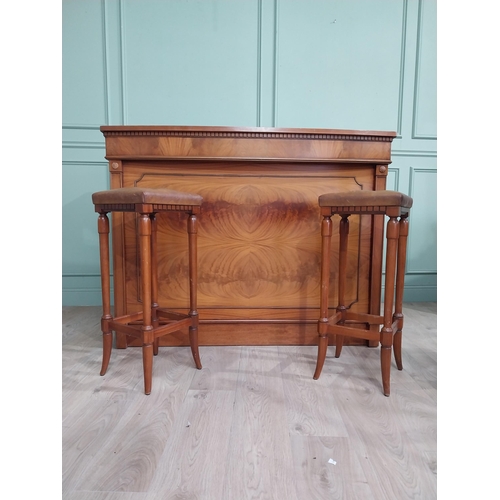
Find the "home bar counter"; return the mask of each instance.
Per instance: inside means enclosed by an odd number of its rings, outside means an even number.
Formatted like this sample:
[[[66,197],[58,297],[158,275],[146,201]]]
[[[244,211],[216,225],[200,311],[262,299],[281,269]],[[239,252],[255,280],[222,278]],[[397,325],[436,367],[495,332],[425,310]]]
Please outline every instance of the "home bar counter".
[[[110,189],[135,186],[173,189],[200,194],[204,200],[199,220],[198,245],[198,309],[200,321],[199,336],[200,345],[316,345],[319,313],[321,241],[318,196],[327,192],[385,189],[394,132],[310,129],[158,126],[102,126],[110,175]],[[353,311],[379,314],[384,228],[383,216],[351,216],[348,253],[346,297]],[[159,305],[183,312],[189,309],[189,294],[186,225],[185,215],[161,213],[158,217],[159,283]],[[135,213],[114,214],[112,220],[114,292],[115,316],[138,311],[141,299],[136,222]],[[187,332],[178,332],[161,339],[161,345],[188,345]],[[332,255],[331,280],[331,304],[336,304],[337,255]],[[121,349],[136,343],[124,335],[118,333],[115,346]],[[338,217],[332,219],[334,240],[338,234]],[[355,339],[345,339],[347,345],[366,343]]]

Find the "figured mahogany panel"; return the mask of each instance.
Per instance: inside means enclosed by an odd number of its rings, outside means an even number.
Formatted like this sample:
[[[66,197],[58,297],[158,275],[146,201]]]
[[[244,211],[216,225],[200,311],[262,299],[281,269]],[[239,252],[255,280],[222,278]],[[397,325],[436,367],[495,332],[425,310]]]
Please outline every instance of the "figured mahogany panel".
[[[321,193],[343,190],[368,189],[372,182],[372,172],[370,168],[359,169],[354,177],[347,167],[309,169],[307,175],[289,166],[226,166],[222,174],[210,164],[196,164],[187,171],[180,165],[171,164],[155,172],[150,166],[146,172],[144,165],[131,163],[124,168],[124,186],[163,187],[201,194],[204,200],[201,213],[198,241],[198,302],[201,319],[208,320],[239,318],[244,319],[317,319],[319,290],[320,236],[320,217],[317,199]],[[179,214],[160,214],[158,218],[160,303],[179,309],[188,307],[186,218]],[[351,226],[350,252],[354,257],[348,263],[349,286],[347,292],[348,301],[365,309],[368,303],[369,266],[359,266],[358,259],[368,263],[371,238],[370,221],[367,217],[360,227],[359,217],[354,217]],[[127,280],[127,294],[131,307],[140,301],[136,229],[131,219],[127,230],[126,251],[128,265]],[[332,254],[333,280],[337,271],[337,258]],[[332,304],[336,299],[336,289],[332,287]],[[335,219],[335,231],[339,223]]]
[[[161,187],[201,194],[203,198],[198,237],[198,308],[200,316],[200,344],[316,344],[317,338],[316,325],[319,313],[320,267],[320,214],[317,201],[320,194],[344,190],[383,189],[393,133],[292,129],[237,129],[205,127],[102,127],[106,137],[106,153],[115,185]],[[183,312],[188,309],[187,250],[186,218],[179,214],[159,214],[158,219],[160,304]],[[374,255],[381,255],[380,235],[374,238],[371,216],[352,216],[348,252],[346,297],[353,311],[368,312],[381,306],[372,302],[371,289],[375,277],[371,263]],[[124,218],[113,223],[116,234],[114,256],[119,265],[115,272],[115,298],[119,299],[118,307],[129,313],[139,309],[141,299],[136,220],[132,214],[124,214]],[[338,272],[338,254],[332,252],[331,305],[337,301],[336,279]],[[166,336],[163,345],[187,345],[184,334]],[[338,218],[334,218],[334,238],[338,233]]]

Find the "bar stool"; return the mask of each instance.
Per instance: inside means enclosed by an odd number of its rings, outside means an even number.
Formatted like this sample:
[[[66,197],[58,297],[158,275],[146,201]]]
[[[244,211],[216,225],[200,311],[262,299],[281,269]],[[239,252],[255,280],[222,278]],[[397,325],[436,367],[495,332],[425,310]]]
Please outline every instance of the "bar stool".
[[[189,327],[190,346],[196,367],[202,369],[198,349],[197,275],[197,215],[200,211],[203,199],[199,195],[165,189],[130,187],[97,192],[92,195],[92,200],[99,215],[98,219],[103,315],[101,319],[101,327],[103,335],[103,352],[101,376],[107,371],[112,349],[112,330],[142,339],[144,382],[145,395],[151,393],[153,355],[158,354],[159,338],[185,327]],[[116,317],[112,317],[110,302],[109,227],[108,212],[134,212],[139,215],[138,224],[141,284],[142,288],[142,312]],[[156,214],[163,212],[183,212],[188,214],[187,222],[190,294],[190,310],[188,314],[181,314],[158,306],[157,247],[157,225]]]
[[[409,225],[408,218],[413,202],[411,197],[395,191],[355,191],[339,193],[329,193],[320,196],[318,201],[323,219],[321,229],[322,240],[320,314],[318,325],[319,342],[316,368],[313,378],[318,379],[321,373],[326,355],[328,343],[328,334],[336,334],[336,359],[341,353],[344,336],[380,341],[381,345],[381,365],[383,392],[385,396],[390,396],[390,382],[391,352],[393,348],[397,369],[402,370],[401,346],[402,342],[403,316],[402,310],[407,240]],[[346,270],[349,218],[351,214],[374,215],[384,215],[389,217],[386,230],[387,243],[383,316],[351,312],[345,303]],[[328,305],[330,273],[330,254],[332,230],[331,216],[338,213],[341,218],[339,226],[339,255],[338,304],[335,314],[329,315]],[[380,331],[367,329],[368,325],[382,325]],[[396,284],[396,289],[394,301],[394,288]]]

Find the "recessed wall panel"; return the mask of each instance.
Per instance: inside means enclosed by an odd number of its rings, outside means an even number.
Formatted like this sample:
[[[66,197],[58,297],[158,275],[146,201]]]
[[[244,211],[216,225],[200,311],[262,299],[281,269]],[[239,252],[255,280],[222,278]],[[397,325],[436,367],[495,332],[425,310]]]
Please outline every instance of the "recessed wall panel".
[[[105,56],[103,30],[103,16],[102,1],[63,0],[62,7],[62,110],[63,125],[92,126],[106,124]]]
[[[153,124],[255,126],[258,112],[257,94],[258,2],[248,1],[193,1],[180,0],[140,2],[129,0],[123,2],[122,13],[123,18],[124,86],[125,124]]]
[[[418,41],[415,78],[415,83],[413,137],[417,139],[432,139],[437,137],[437,54],[436,45],[437,21],[436,4],[435,0],[420,0],[419,5],[418,30]]]
[[[277,94],[277,126],[290,127],[294,126],[380,130],[397,130],[399,105],[402,36],[404,28],[403,10],[404,2],[393,0],[346,0],[342,1],[322,0],[280,0],[278,5]]]
[[[72,275],[82,276],[100,273],[99,264],[99,254],[97,224],[97,218],[91,198],[92,192],[109,189],[109,172],[107,163],[103,160],[103,163],[91,164],[80,162],[63,162],[62,179],[64,187],[62,194],[62,231],[63,235],[62,250],[62,266],[63,276]]]
[[[408,242],[407,269],[408,273],[437,273],[437,173],[435,169],[423,169],[415,168],[411,170],[411,195],[414,201],[410,221],[410,230]]]

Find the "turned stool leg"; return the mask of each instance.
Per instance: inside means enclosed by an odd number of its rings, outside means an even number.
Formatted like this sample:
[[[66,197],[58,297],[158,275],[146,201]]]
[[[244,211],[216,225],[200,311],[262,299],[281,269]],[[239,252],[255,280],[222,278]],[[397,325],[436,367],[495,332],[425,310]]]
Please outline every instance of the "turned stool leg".
[[[197,299],[197,226],[198,220],[195,214],[190,214],[188,221],[189,270],[190,292],[190,310],[189,314],[192,319],[192,323],[189,329],[189,337],[192,354],[195,364],[198,369],[202,368],[199,354],[198,343],[198,322]]]
[[[404,321],[404,316],[402,311],[406,260],[407,239],[409,230],[409,222],[406,214],[400,218],[399,227],[398,252],[397,263],[395,311],[393,318],[393,323],[397,320],[397,330],[394,335],[393,344],[394,355],[397,367],[400,371],[403,369],[402,360],[402,333]]]
[[[157,223],[156,214],[153,213],[149,215],[151,222],[151,298],[152,303],[151,306],[152,324],[153,328],[159,327],[159,322],[157,314],[157,310],[159,306],[158,301],[158,265],[157,257],[158,253],[157,242]],[[154,339],[153,348],[153,353],[156,357],[158,353],[159,345],[159,337]]]
[[[140,263],[142,284],[143,312],[143,325],[141,329],[142,333],[143,347],[142,345],[143,357],[144,382],[145,394],[147,395],[151,393],[152,379],[153,348],[154,336],[152,324],[151,295],[151,220],[148,214],[140,214],[139,223],[140,255]]]
[[[320,310],[320,317],[318,323],[318,352],[316,368],[312,379],[318,379],[322,370],[326,356],[328,344],[328,335],[327,331],[329,312],[328,307],[330,272],[330,253],[332,230],[332,222],[330,216],[325,216],[322,222],[321,230],[322,240],[321,269]]]
[[[336,310],[341,313],[342,317],[338,324],[344,325],[345,321],[345,314],[347,309],[345,305],[345,288],[347,272],[347,253],[349,229],[349,215],[343,215],[339,225],[339,269],[338,292],[339,295],[338,300],[338,306]],[[335,357],[338,358],[341,353],[343,345],[343,335],[336,335],[336,342]]]
[[[100,251],[100,264],[101,278],[102,298],[103,314],[101,318],[101,328],[103,336],[103,353],[102,364],[100,374],[102,376],[106,373],[111,355],[112,345],[112,330],[110,329],[108,321],[112,319],[110,301],[110,275],[109,252],[109,221],[106,213],[100,213],[98,220],[99,243]]]
[[[396,256],[398,240],[398,233],[399,225],[396,217],[390,217],[387,226],[386,270],[385,283],[384,306],[384,325],[381,331],[381,365],[383,388],[384,396],[390,396],[390,379],[391,357],[393,338],[392,318],[393,312],[396,263]]]

